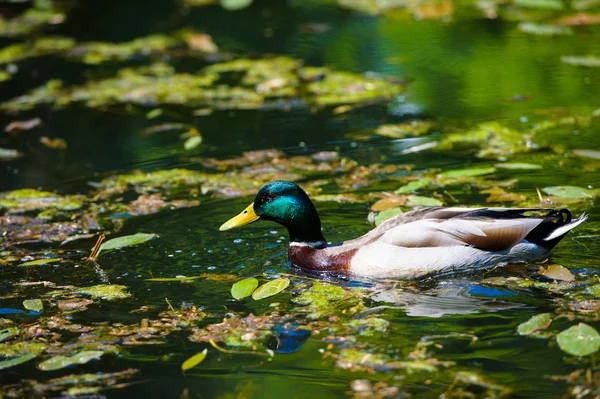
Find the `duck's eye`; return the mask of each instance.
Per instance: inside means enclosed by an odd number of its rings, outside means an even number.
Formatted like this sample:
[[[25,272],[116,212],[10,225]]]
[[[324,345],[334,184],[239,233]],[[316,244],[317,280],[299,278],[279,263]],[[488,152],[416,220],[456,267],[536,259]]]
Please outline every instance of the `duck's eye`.
[[[246,210],[245,209],[243,213],[246,214],[249,212]]]

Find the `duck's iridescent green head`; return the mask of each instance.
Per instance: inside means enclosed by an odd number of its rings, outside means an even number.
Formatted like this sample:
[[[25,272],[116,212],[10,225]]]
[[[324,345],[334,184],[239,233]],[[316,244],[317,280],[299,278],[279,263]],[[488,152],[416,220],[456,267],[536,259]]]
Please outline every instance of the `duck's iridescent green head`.
[[[290,235],[290,240],[294,242],[302,242],[313,243],[325,241],[322,235],[320,219],[314,206],[308,196],[300,186],[292,182],[286,181],[274,181],[262,187],[257,194],[253,203],[237,216],[229,220],[219,228],[223,231],[242,226],[260,219],[273,221],[281,224],[287,228]]]

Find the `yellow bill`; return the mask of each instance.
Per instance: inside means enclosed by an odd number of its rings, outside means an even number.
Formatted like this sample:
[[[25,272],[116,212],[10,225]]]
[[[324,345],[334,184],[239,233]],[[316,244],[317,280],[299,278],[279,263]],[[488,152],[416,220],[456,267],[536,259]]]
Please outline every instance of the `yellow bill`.
[[[220,231],[224,231],[239,227],[253,222],[261,218],[255,213],[252,202],[247,208],[238,215],[232,218],[223,224],[219,229]]]

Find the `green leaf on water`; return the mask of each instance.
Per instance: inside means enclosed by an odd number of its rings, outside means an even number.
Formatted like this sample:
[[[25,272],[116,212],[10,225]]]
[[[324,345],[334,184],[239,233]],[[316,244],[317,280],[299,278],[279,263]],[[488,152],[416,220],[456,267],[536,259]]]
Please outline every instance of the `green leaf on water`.
[[[557,341],[560,348],[566,353],[577,356],[586,356],[592,354],[600,349],[600,336],[594,328],[584,323],[579,323],[579,324],[561,332],[557,336]]]
[[[497,168],[491,167],[475,167],[477,168],[472,168],[456,170],[453,170],[441,173],[440,176],[444,178],[454,178],[459,179],[457,178],[475,177],[490,174],[495,172]]]
[[[561,10],[565,7],[561,0],[514,0],[513,4],[517,6],[528,8],[544,10]]]
[[[412,181],[394,191],[394,194],[407,194],[425,187],[431,182],[431,178],[423,178],[421,179]]]
[[[82,287],[76,290],[75,289],[75,293],[92,296],[92,298],[96,298],[111,301],[113,300],[129,298],[132,295],[126,291],[126,286],[113,284],[102,284],[98,285],[89,287]]]
[[[600,67],[600,57],[594,56],[562,56],[561,59],[562,62],[571,65],[594,68],[596,67]]]
[[[231,293],[232,297],[238,300],[250,296],[257,288],[259,283],[256,278],[248,278],[243,280],[239,281],[232,285],[231,289]]]
[[[43,310],[43,304],[41,300],[39,299],[28,299],[23,301],[23,305],[25,309],[33,311],[40,312]]]
[[[0,370],[1,370],[16,366],[26,362],[36,357],[37,355],[38,354],[29,353],[19,357],[13,358],[8,360],[0,361]]]
[[[374,216],[374,220],[376,226],[382,223],[388,219],[399,214],[403,213],[401,209],[397,207],[393,208],[386,209],[378,213]]]
[[[195,148],[199,146],[202,142],[202,138],[203,137],[194,135],[186,139],[184,143],[184,149],[186,150],[190,150]]]
[[[513,170],[535,170],[544,168],[541,165],[525,163],[519,163],[515,162],[513,163],[500,163],[493,165],[497,168]]]
[[[544,187],[543,191],[550,195],[565,198],[592,198],[596,196],[596,191],[585,188],[576,186],[551,186],[549,187]]]
[[[221,0],[220,3],[223,8],[230,11],[240,10],[249,6],[252,4],[253,0]]]
[[[550,325],[552,321],[550,313],[542,313],[532,317],[527,321],[521,324],[517,328],[517,332],[521,335],[529,335],[537,331],[543,330],[547,329]]]
[[[196,366],[202,362],[203,362],[207,355],[207,349],[204,349],[203,351],[196,354],[184,361],[181,366],[182,371],[186,371]]]
[[[437,199],[428,197],[418,196],[409,196],[406,205],[409,206],[439,206],[444,205],[442,204],[444,203]]]
[[[144,281],[157,282],[184,282],[197,279],[206,278],[204,274],[199,276],[193,276],[166,278],[168,277],[162,278],[152,278],[144,279]]]
[[[529,22],[523,22],[518,25],[518,29],[523,32],[540,36],[568,35],[573,34],[573,30],[570,27],[546,24],[541,24]]]
[[[157,108],[150,111],[146,114],[146,118],[149,119],[153,119],[163,114],[163,110],[159,108]]]
[[[77,364],[84,364],[94,359],[99,359],[105,353],[102,351],[83,351],[69,357],[58,355],[46,360],[38,365],[38,369],[45,371],[50,371],[57,370]]]
[[[252,293],[252,298],[255,300],[260,300],[269,297],[273,296],[279,293],[289,286],[290,280],[286,278],[278,278],[278,279],[270,281],[259,287]]]
[[[19,331],[16,327],[9,327],[0,331],[0,342],[1,342],[17,335]]]
[[[105,242],[101,245],[100,251],[105,250],[116,249],[124,247],[132,246],[140,244],[150,240],[158,236],[156,234],[146,233],[138,233],[132,235],[124,236],[112,239]]]
[[[23,267],[41,265],[48,264],[57,262],[61,260],[60,258],[49,258],[45,259],[40,259],[19,264],[20,267]]]

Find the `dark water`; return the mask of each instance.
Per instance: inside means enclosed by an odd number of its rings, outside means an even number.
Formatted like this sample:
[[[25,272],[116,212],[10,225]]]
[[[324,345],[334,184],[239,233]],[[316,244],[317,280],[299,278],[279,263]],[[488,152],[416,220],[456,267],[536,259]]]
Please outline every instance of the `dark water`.
[[[231,13],[218,7],[183,9],[174,2],[107,1],[76,3],[70,11],[68,20],[51,32],[85,41],[125,41],[153,33],[170,32],[187,25],[209,33],[220,46],[245,55],[284,54],[303,59],[309,65],[327,65],[341,71],[374,72],[410,81],[407,92],[388,103],[337,116],[300,109],[289,111],[228,111],[197,118],[181,111],[183,121],[198,126],[205,142],[198,148],[186,153],[175,135],[141,136],[136,132],[153,124],[142,115],[72,106],[61,110],[39,108],[19,115],[18,119],[41,117],[44,125],[23,139],[31,151],[26,158],[1,166],[1,191],[35,186],[67,193],[85,191],[86,183],[123,170],[195,167],[192,157],[233,157],[249,150],[276,148],[294,156],[332,149],[361,163],[413,164],[417,170],[462,168],[482,163],[471,152],[400,153],[413,142],[382,139],[363,142],[354,140],[356,133],[416,116],[438,122],[434,137],[484,121],[495,120],[526,128],[541,117],[536,110],[589,110],[599,106],[600,68],[579,68],[559,62],[561,55],[597,53],[600,31],[597,26],[585,27],[572,36],[540,37],[519,32],[514,22],[473,17],[471,8],[460,9],[451,22],[419,21],[399,13],[388,17],[365,15],[331,6],[318,7],[300,2],[258,2],[247,9]],[[220,200],[205,198],[200,206],[130,219],[121,233],[154,232],[162,237],[147,245],[105,254],[101,263],[111,282],[126,285],[134,296],[123,304],[103,304],[72,317],[78,322],[104,321],[139,322],[128,311],[145,304],[163,307],[165,296],[174,304],[193,303],[203,307],[216,323],[229,311],[260,314],[268,310],[268,302],[234,301],[229,294],[230,283],[198,280],[192,284],[143,282],[143,278],[230,272],[246,278],[265,271],[295,273],[287,263],[286,232],[278,225],[257,224],[222,234],[217,231],[220,224],[244,208],[251,199]],[[456,362],[460,369],[475,371],[513,390],[513,398],[559,398],[568,385],[548,379],[548,375],[565,375],[575,369],[553,342],[517,336],[516,327],[535,314],[554,311],[557,305],[545,291],[533,289],[497,291],[472,284],[485,276],[474,275],[424,283],[422,293],[403,299],[409,303],[381,313],[392,324],[384,337],[369,338],[369,349],[403,360],[422,336],[473,332],[479,339],[471,345],[450,341],[436,357]],[[375,375],[342,371],[321,356],[328,343],[311,337],[299,352],[277,355],[270,361],[250,356],[228,356],[212,351],[202,365],[182,374],[180,363],[206,346],[189,342],[184,334],[174,335],[164,345],[130,349],[128,355],[103,357],[101,361],[78,367],[86,372],[119,370],[129,367],[141,369],[136,385],[104,392],[109,397],[179,397],[187,388],[190,398],[324,398],[345,397],[354,379],[387,380],[391,374],[379,371]],[[71,85],[114,73],[113,64],[88,67],[51,56],[21,62],[18,77],[0,86],[0,100],[5,101],[56,77]],[[519,172],[515,192],[530,192],[537,187],[568,184],[594,188],[600,186],[600,172],[582,170],[573,158],[563,165],[547,160],[545,152],[516,156],[510,161],[540,163],[545,169]],[[560,244],[551,260],[584,275],[595,274],[600,253],[596,204],[590,201],[583,208],[592,218]],[[368,231],[366,204],[341,204],[325,202],[317,205],[324,221],[324,233],[331,242],[355,237]],[[568,127],[546,140],[570,149],[582,148],[600,150],[600,128],[597,122],[582,130]],[[409,376],[399,386],[416,397],[438,397],[448,384],[434,373]],[[47,379],[64,375],[59,371],[42,373],[32,363],[0,373],[0,378],[10,383],[23,378]],[[40,136],[63,137],[70,145],[63,154],[33,148]],[[452,192],[462,204],[476,206],[484,200],[480,193]],[[56,273],[73,274],[60,268],[31,272],[22,279],[39,280]],[[207,63],[185,60],[178,67],[195,72]],[[307,23],[327,26],[324,34],[307,31]],[[86,282],[73,276],[79,286],[99,283],[91,272]],[[555,325],[559,331],[574,323],[559,318]],[[277,302],[289,301],[291,295],[282,293]],[[1,114],[2,126],[14,118]],[[169,353],[168,361],[156,359]]]

